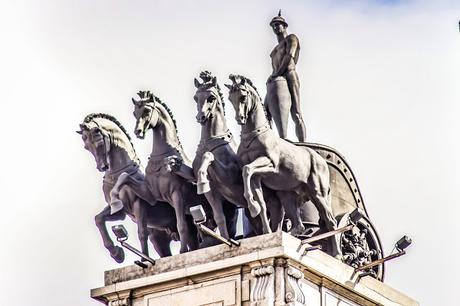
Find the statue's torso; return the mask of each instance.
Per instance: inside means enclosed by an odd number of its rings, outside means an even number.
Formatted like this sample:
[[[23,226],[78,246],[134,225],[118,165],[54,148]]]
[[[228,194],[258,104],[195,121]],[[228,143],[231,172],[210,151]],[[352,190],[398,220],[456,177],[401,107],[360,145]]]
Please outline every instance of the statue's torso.
[[[290,34],[275,46],[270,55],[272,62],[272,66],[274,70],[278,69],[281,65],[284,57],[290,53],[291,51],[289,46],[288,41],[295,41],[296,43],[293,59],[292,57],[288,66],[288,70],[294,70],[296,64],[298,60],[300,47],[298,42],[298,38],[294,34]]]

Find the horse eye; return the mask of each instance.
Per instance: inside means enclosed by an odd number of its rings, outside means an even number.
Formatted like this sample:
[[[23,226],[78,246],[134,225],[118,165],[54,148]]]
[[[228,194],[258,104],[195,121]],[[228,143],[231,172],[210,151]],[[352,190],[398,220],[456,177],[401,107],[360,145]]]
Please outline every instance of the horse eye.
[[[215,101],[216,100],[215,96],[210,96],[207,100],[208,103],[211,103]]]
[[[240,97],[240,102],[245,102],[246,101],[246,97],[248,97],[244,95]]]
[[[195,101],[196,102],[198,102],[198,99],[195,95],[193,98]]]

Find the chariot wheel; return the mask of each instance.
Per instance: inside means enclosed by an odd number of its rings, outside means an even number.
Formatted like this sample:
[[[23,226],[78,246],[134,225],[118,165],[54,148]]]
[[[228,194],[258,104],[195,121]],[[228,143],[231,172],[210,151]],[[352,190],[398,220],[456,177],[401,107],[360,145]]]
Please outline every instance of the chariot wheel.
[[[343,257],[342,261],[354,268],[357,268],[376,260],[384,257],[382,246],[376,231],[370,220],[365,216],[363,216],[352,230],[340,234],[339,239],[341,245]],[[369,269],[373,277],[383,282],[384,278],[384,272],[385,268],[383,263]],[[339,217],[338,228],[348,225],[349,213],[347,213]]]

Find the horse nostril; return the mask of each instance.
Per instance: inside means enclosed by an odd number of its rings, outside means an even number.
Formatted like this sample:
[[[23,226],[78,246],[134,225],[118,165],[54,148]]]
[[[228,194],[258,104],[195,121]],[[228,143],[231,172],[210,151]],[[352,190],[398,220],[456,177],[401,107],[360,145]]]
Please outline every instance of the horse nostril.
[[[141,129],[136,129],[135,132],[136,135],[139,135],[141,133]]]

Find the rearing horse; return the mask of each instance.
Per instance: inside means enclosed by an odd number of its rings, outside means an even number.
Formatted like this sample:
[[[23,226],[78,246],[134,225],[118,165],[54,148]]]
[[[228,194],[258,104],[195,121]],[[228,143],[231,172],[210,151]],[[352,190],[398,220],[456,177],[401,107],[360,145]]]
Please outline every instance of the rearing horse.
[[[300,206],[309,200],[315,205],[323,222],[328,230],[336,230],[337,224],[331,210],[329,172],[327,163],[319,154],[310,148],[297,146],[281,138],[270,128],[261,99],[250,80],[242,76],[229,75],[233,85],[225,85],[230,89],[229,98],[235,110],[237,123],[242,126],[240,143],[237,154],[243,165],[244,194],[248,202],[258,202],[262,207],[262,211],[266,205],[262,188],[262,184],[276,191],[288,216],[293,224],[293,234],[300,234],[305,230],[300,217]],[[341,251],[337,239],[332,237],[332,254],[340,257]]]
[[[123,186],[119,194],[120,200],[118,207],[107,206],[94,218],[103,240],[104,245],[109,251],[112,257],[119,263],[124,261],[124,252],[122,248],[115,246],[107,231],[106,222],[122,220],[128,215],[138,224],[138,233],[142,251],[144,254],[148,255],[147,235],[149,237],[155,249],[161,257],[170,256],[171,252],[169,245],[172,240],[171,235],[177,236],[174,211],[168,204],[159,202],[153,207],[134,195],[128,186]],[[110,194],[120,174],[125,171],[128,175],[137,179],[143,179],[144,175],[139,168],[140,163],[126,130],[114,117],[106,114],[99,113],[86,116],[77,133],[81,135],[85,149],[91,152],[95,159],[98,171],[105,172],[102,188],[107,205],[112,202]]]
[[[199,193],[204,194],[211,205],[216,223],[222,236],[228,239],[227,222],[224,210],[228,205],[235,207],[243,207],[255,233],[259,234],[271,232],[269,223],[261,223],[260,218],[256,219],[260,212],[260,206],[249,206],[243,195],[244,191],[241,169],[236,153],[237,147],[232,134],[228,128],[225,117],[224,99],[216,78],[210,72],[206,71],[200,74],[202,83],[195,79],[196,92],[194,96],[197,109],[196,121],[201,124],[201,137],[193,163],[193,169],[173,161],[172,168],[177,168],[176,173],[190,176],[196,178]],[[278,202],[278,207],[282,210],[281,206]],[[282,211],[278,213],[282,217]],[[273,208],[277,205],[273,203]]]
[[[208,217],[212,216],[206,198],[202,195],[197,195],[196,186],[184,178],[170,171],[165,161],[169,156],[176,156],[186,165],[191,166],[191,163],[184,151],[177,135],[177,128],[171,111],[167,105],[148,91],[142,91],[138,93],[140,100],[132,99],[134,104],[134,115],[136,119],[135,133],[137,137],[143,139],[148,130],[152,130],[153,142],[152,150],[146,170],[145,184],[136,184],[132,179],[130,185],[133,189],[140,197],[145,199],[152,198],[167,202],[173,207],[176,213],[177,225],[181,243],[180,253],[196,249],[198,246],[196,235],[194,235],[195,228],[186,222],[186,214],[191,206],[203,204],[204,208],[208,210]]]

